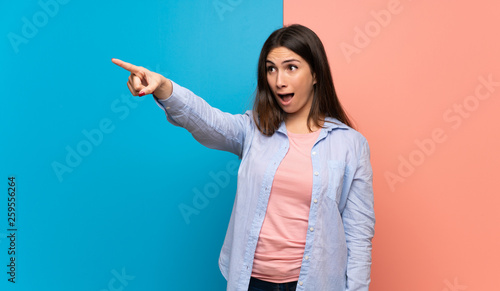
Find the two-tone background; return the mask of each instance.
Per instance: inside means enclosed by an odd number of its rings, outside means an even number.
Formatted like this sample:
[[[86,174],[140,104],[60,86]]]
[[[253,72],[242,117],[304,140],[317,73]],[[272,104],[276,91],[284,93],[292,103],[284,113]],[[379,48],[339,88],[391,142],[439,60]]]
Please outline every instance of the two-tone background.
[[[0,111],[0,290],[98,290],[224,290],[225,282],[216,266],[234,198],[238,160],[233,154],[209,150],[196,143],[185,130],[171,126],[151,97],[132,98],[125,84],[129,73],[110,63],[113,56],[160,73],[189,88],[221,110],[240,114],[250,107],[256,82],[256,63],[261,46],[270,33],[284,24],[301,23],[316,31],[326,46],[338,95],[371,145],[377,222],[373,248],[372,291],[425,291],[500,290],[499,208],[500,138],[500,43],[498,39],[500,4],[496,1],[427,1],[407,0],[327,1],[271,0],[123,1],[115,2],[64,0],[4,1],[0,4],[0,87],[2,92]],[[15,205],[8,209],[9,189],[9,177],[15,177]],[[15,274],[10,273],[11,258],[15,258]],[[9,226],[9,215],[16,218],[14,226]],[[7,281],[15,275],[15,284]]]

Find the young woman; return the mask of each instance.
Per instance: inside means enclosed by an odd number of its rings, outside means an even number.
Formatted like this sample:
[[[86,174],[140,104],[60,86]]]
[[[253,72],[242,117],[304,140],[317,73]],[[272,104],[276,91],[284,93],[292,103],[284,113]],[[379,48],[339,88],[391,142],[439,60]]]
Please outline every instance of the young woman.
[[[373,203],[372,172],[367,141],[361,134],[354,130],[336,95],[324,47],[315,33],[302,25],[292,25],[274,31],[263,46],[258,63],[258,83],[253,110],[237,115],[222,112],[208,105],[205,101],[188,90],[158,74],[116,59],[111,60],[117,65],[131,72],[127,85],[134,96],[153,94],[157,103],[166,113],[168,121],[191,132],[195,139],[207,147],[232,152],[241,158],[235,202],[219,261],[221,272],[227,280],[227,290],[247,291],[282,290],[339,291],[367,290],[370,282],[371,250],[375,221]]]

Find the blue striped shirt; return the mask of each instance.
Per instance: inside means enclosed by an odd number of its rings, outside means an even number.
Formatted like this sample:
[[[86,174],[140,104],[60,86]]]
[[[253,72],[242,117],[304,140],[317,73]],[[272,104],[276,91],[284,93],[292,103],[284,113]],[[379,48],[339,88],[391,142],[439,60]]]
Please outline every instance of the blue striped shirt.
[[[368,291],[370,279],[372,241],[375,221],[370,154],[367,141],[360,133],[332,118],[327,119],[311,151],[311,157],[313,168],[313,184],[306,244],[296,291]],[[289,140],[284,122],[272,136],[266,136],[260,133],[253,120],[251,111],[241,114],[229,114],[212,107],[202,99],[190,91],[173,82],[173,93],[167,100],[155,100],[166,113],[168,121],[176,126],[180,126],[188,130],[198,142],[210,148],[232,152],[241,159],[238,175],[237,192],[229,224],[219,260],[220,269],[227,282],[227,291],[247,291],[251,275],[255,250],[266,211],[272,184],[278,166],[285,156],[289,148]]]

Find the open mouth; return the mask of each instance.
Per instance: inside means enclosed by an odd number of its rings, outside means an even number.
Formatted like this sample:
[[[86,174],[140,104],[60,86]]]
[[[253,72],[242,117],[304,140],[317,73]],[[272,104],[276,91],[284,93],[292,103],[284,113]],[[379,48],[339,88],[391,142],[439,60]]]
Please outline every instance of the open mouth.
[[[295,93],[292,93],[288,94],[277,94],[280,99],[285,103],[287,103],[293,98],[294,94]]]

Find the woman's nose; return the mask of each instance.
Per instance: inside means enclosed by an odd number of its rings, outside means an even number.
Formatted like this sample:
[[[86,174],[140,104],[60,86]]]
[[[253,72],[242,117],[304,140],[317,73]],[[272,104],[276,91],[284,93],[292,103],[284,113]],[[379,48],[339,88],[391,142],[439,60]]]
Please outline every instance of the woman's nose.
[[[286,87],[287,83],[286,77],[283,73],[278,71],[277,73],[276,80],[276,86],[279,88]]]

